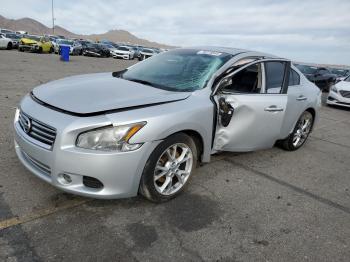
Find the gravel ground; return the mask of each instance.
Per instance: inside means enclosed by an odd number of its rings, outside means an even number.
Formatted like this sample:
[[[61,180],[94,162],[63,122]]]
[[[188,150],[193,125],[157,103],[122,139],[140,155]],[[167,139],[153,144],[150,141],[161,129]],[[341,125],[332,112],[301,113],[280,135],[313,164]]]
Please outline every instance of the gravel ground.
[[[168,203],[157,205],[138,197],[130,199],[102,201],[78,197],[61,192],[30,174],[18,161],[14,152],[12,123],[14,115],[14,109],[23,95],[39,84],[70,75],[121,70],[134,62],[130,61],[81,57],[73,57],[69,63],[60,62],[57,55],[23,53],[3,50],[0,54],[0,226],[8,223],[9,227],[0,230],[0,261],[349,261],[350,253],[350,111],[339,108],[322,107],[320,123],[304,147],[296,152],[286,152],[278,148],[250,153],[224,153],[213,157],[212,162],[197,169],[189,186],[181,196]]]

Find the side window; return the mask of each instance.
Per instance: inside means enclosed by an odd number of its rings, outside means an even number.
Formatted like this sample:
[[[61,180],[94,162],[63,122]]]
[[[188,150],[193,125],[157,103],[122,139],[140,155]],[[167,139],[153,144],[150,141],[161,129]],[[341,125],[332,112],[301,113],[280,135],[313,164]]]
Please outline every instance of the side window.
[[[266,81],[266,93],[272,93],[277,94],[281,92],[283,83],[284,74],[286,63],[284,62],[273,61],[271,62],[267,62],[265,63]]]
[[[292,69],[290,70],[289,81],[289,86],[301,85],[300,84],[300,78],[299,74],[294,70]]]
[[[223,82],[223,90],[225,91],[237,93],[260,93],[262,84],[262,80],[261,65],[260,63],[249,66],[236,74],[230,78],[225,82]]]

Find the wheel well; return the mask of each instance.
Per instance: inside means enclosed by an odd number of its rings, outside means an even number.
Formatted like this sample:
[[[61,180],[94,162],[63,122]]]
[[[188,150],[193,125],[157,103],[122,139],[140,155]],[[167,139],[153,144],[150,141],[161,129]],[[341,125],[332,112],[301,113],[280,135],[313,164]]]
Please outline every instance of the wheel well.
[[[316,113],[315,109],[310,107],[311,108],[306,109],[306,111],[310,112],[312,115],[315,122]],[[314,121],[311,128],[311,132],[313,129],[313,127]]]
[[[194,141],[196,145],[196,147],[198,151],[198,159],[201,163],[201,157],[203,153],[204,148],[204,144],[202,136],[196,131],[192,130],[184,130],[177,133],[183,133],[191,137]]]

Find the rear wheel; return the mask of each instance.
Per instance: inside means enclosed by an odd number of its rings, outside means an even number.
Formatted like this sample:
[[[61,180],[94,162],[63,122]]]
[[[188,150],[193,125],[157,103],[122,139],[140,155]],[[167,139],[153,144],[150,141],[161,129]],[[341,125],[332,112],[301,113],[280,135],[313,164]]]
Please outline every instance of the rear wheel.
[[[54,52],[53,46],[52,48],[51,46],[49,52],[50,54]]]
[[[10,41],[7,45],[7,50],[11,50],[12,48],[13,47],[11,42]]]
[[[165,202],[175,197],[182,192],[197,164],[197,149],[195,143],[192,138],[185,134],[181,133],[177,133],[169,137],[156,147],[156,148],[152,153],[145,166],[140,183],[140,188],[139,190],[142,195],[153,202]]]
[[[298,149],[303,146],[303,145],[306,141],[311,131],[313,124],[314,118],[312,114],[308,111],[305,111],[301,116],[296,124],[296,125],[293,131],[286,139],[281,141],[281,145],[283,149],[290,151],[293,151]]]
[[[38,53],[42,53],[43,51],[42,47],[40,47],[39,46]]]

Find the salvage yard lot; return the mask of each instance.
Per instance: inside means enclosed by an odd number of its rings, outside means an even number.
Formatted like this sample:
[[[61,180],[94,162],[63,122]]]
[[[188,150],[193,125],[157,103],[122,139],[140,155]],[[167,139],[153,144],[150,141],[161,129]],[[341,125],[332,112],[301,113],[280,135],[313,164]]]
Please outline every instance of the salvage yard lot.
[[[350,110],[322,107],[320,122],[304,147],[295,152],[287,152],[278,148],[250,153],[222,153],[212,157],[212,162],[197,169],[183,195],[167,203],[155,205],[139,197],[120,200],[96,200],[79,197],[61,192],[30,174],[18,161],[14,151],[12,122],[15,108],[22,97],[37,85],[67,76],[86,73],[116,71],[131,65],[133,61],[79,57],[72,57],[69,63],[60,62],[57,55],[21,53],[14,51],[0,51],[0,261],[223,261],[350,261]]]

